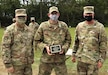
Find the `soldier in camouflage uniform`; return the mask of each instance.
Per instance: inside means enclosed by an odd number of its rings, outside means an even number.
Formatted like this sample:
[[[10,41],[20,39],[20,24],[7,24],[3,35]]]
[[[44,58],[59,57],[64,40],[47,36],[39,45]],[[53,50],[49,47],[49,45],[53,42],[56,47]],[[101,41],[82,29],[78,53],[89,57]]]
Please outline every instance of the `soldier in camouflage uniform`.
[[[104,24],[102,24],[96,20],[94,20],[94,7],[92,6],[85,6],[84,9],[84,13],[83,13],[85,20],[86,21],[81,22],[77,25],[76,30],[75,42],[73,48],[74,52],[73,50],[73,54],[72,61],[75,62],[75,55],[78,61],[77,67],[78,75],[98,75],[98,70],[101,66],[102,67],[103,62],[105,61],[106,55],[107,39],[106,32],[105,34],[105,29],[103,25]]]
[[[16,22],[7,27],[4,33],[2,41],[2,56],[3,62],[8,72],[8,75],[32,75],[32,69],[31,64],[32,64],[34,60],[33,61],[34,56],[33,49],[33,35],[31,30],[30,29],[25,23],[27,19],[27,17],[26,10],[24,9],[16,9],[15,12],[16,15],[15,16]]]
[[[29,23],[29,27],[30,27],[33,33],[34,36],[36,32],[39,26],[40,25],[36,22],[35,21],[35,17],[31,17],[31,23]],[[37,48],[34,42],[33,41],[33,46],[34,50],[37,50]]]
[[[35,38],[34,38],[40,50],[41,48],[42,52],[42,55],[40,59],[39,71],[38,75],[50,75],[52,70],[54,69],[56,74],[57,75],[67,75],[67,68],[65,62],[65,53],[69,47],[71,43],[71,38],[70,34],[68,30],[67,24],[63,22],[58,20],[58,18],[60,14],[57,7],[53,6],[49,8],[49,10],[48,17],[51,18],[47,21],[41,23],[35,35]],[[61,51],[56,53],[51,53],[51,51],[50,47],[55,45],[60,45],[61,49]]]
[[[35,17],[31,17],[31,24],[30,22],[29,27],[33,30],[33,34],[35,34],[39,26],[39,24],[35,22]]]

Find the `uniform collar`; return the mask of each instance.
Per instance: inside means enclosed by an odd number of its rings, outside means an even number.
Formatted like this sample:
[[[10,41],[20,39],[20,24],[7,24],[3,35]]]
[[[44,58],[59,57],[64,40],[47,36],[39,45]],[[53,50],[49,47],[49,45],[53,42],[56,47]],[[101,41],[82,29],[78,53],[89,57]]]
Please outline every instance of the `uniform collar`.
[[[16,23],[14,23],[15,25],[15,30],[18,31],[26,31],[28,28],[26,24],[25,24],[24,28],[21,28],[16,25]]]
[[[61,27],[62,26],[59,20],[58,21],[57,25],[56,23],[55,25],[59,27]],[[48,26],[51,27],[52,27],[52,25],[49,21],[48,19]]]

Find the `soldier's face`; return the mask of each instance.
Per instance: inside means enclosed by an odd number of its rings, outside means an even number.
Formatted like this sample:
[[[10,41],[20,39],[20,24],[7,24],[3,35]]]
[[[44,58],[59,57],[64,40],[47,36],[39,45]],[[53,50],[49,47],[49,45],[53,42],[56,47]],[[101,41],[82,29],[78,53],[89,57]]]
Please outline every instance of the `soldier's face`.
[[[31,20],[31,22],[35,22],[35,20]]]
[[[56,21],[57,21],[60,15],[58,12],[54,11],[53,12],[48,14],[48,17],[51,19],[49,20]]]
[[[16,22],[20,24],[25,24],[25,23],[27,19],[27,17],[25,16],[16,16]]]
[[[94,18],[94,14],[92,13],[84,13],[84,17],[86,21],[92,21]]]
[[[26,19],[27,21],[27,16],[16,16],[16,23],[18,27],[23,28],[25,25]]]
[[[92,13],[84,13],[83,17],[84,15],[84,17],[87,16],[92,16],[92,18],[94,18],[94,14]]]

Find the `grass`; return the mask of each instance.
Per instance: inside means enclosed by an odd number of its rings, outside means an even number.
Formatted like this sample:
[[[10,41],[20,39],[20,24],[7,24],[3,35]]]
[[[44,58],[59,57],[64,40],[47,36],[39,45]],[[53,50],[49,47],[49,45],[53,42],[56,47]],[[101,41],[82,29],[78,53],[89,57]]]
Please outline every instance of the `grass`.
[[[71,74],[75,75],[76,69],[76,63],[72,63],[71,60],[71,58],[70,58],[66,60],[66,63],[68,70],[69,75],[73,75]],[[35,52],[35,61],[33,65],[33,69],[35,69],[35,71],[38,71],[39,62],[41,54],[41,51],[37,50]],[[108,57],[104,64],[102,68],[100,70],[100,75],[107,75],[108,71]],[[71,34],[72,38],[72,43],[74,41],[75,29],[76,28],[69,28],[69,30]],[[0,28],[0,44],[1,42],[1,41],[4,29],[2,28]],[[105,28],[108,35],[108,27],[106,28]],[[72,45],[71,46],[72,48]],[[67,55],[67,57],[68,57],[68,56]]]
[[[0,44],[1,42],[4,29],[2,28],[0,28]]]

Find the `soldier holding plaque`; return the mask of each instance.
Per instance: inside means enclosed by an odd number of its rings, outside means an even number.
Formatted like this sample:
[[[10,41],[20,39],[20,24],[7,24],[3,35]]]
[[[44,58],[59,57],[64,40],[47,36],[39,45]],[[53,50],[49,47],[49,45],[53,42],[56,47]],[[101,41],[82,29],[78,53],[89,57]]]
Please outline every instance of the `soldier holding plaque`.
[[[59,21],[58,19],[60,15],[58,8],[54,6],[53,6],[49,8],[49,12],[48,14],[49,20],[41,23],[40,26],[37,31],[35,35],[35,42],[37,46],[37,48],[38,46],[41,51],[42,49],[42,55],[40,59],[39,71],[38,75],[50,75],[52,70],[54,69],[56,74],[57,75],[68,75],[67,72],[67,70],[65,62],[65,53],[68,49],[70,46],[71,42],[71,38],[70,34],[68,30],[67,24],[62,21]]]

